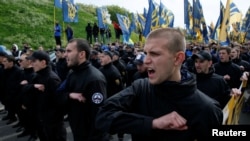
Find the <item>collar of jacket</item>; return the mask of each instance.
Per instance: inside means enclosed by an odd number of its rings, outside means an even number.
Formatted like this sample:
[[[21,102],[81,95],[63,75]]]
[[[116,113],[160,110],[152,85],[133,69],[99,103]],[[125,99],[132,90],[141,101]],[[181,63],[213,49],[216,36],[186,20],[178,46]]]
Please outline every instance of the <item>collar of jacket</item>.
[[[166,98],[171,99],[178,99],[184,97],[189,96],[195,93],[195,92],[197,88],[195,75],[191,73],[186,70],[182,70],[181,72],[181,76],[182,76],[181,82],[166,81],[158,85],[153,85],[155,93],[163,96]]]
[[[233,59],[232,62],[237,64],[241,62],[241,59],[239,58],[235,58],[237,59]]]
[[[48,66],[46,67],[45,68],[38,71],[37,70],[37,74],[41,75],[48,74],[51,70],[52,69]]]
[[[219,65],[227,66],[232,64],[232,61],[231,60],[227,62],[220,62],[222,61],[218,62],[221,64]]]
[[[73,71],[80,71],[86,69],[90,64],[90,62],[88,61],[86,61],[81,64],[77,66],[73,67],[72,68]]]
[[[210,67],[209,70],[209,72],[207,73],[198,73],[197,74],[196,69],[194,73],[196,74],[196,76],[197,80],[201,80],[206,79],[211,77],[215,71],[214,67]]]
[[[109,68],[114,64],[111,62],[103,66],[103,68]]]
[[[30,73],[34,72],[34,71],[33,67],[29,67],[31,68],[25,68],[24,71],[26,73]]]

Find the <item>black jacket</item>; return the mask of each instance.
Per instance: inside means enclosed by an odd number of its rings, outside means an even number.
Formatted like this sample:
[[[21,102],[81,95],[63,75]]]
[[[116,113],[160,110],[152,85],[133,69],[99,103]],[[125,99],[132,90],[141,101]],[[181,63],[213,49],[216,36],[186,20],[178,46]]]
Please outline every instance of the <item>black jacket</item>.
[[[76,67],[72,68],[72,72],[71,72],[66,80],[66,84],[65,88],[64,99],[67,102],[69,122],[71,127],[74,138],[81,140],[90,141],[99,141],[108,140],[105,135],[94,128],[94,122],[98,108],[98,107],[102,105],[107,96],[106,93],[106,82],[105,78],[101,72],[93,66],[88,61]],[[69,98],[69,94],[72,92],[82,93],[85,98],[86,98],[86,102],[84,103]]]
[[[57,103],[56,89],[59,85],[61,81],[57,74],[52,71],[50,67],[47,67],[43,69],[37,72],[36,71],[36,75],[30,83],[26,86],[25,86],[28,94],[30,94],[28,97],[32,100],[34,104],[32,108],[34,108],[36,119],[40,122],[42,122],[46,124],[52,124],[57,123],[63,121],[63,116],[59,110]],[[46,87],[44,91],[39,91],[36,87],[35,89],[34,84],[42,84]]]
[[[33,95],[32,94],[28,94],[27,92],[26,85],[30,85],[29,84],[36,76],[36,73],[34,71],[32,67],[30,68],[25,68],[22,72],[22,74],[21,81],[25,80],[28,81],[28,84],[22,85],[21,84],[21,88],[22,88],[19,96],[19,100],[20,104],[24,105],[29,108],[33,107],[33,104],[31,103],[35,103],[30,99],[29,95]]]
[[[56,71],[62,82],[63,81],[66,79],[66,75],[67,76],[70,69],[68,68],[66,59],[64,58],[60,58],[56,63]]]
[[[210,97],[216,100],[220,103],[220,107],[223,109],[227,103],[230,98],[230,92],[231,90],[229,86],[222,76],[219,75],[214,73],[214,69],[215,68],[211,67],[209,73],[207,74],[201,73],[197,73],[195,70],[197,81],[197,88],[203,92]]]
[[[12,106],[15,104],[16,104],[18,96],[20,92],[21,87],[20,84],[22,75],[22,71],[18,66],[14,65],[12,68],[8,69],[4,69],[3,72],[3,77],[0,78],[1,80],[2,78],[2,88],[0,94],[3,98],[2,101],[4,105],[6,102]]]
[[[108,99],[98,112],[96,122],[96,127],[102,130],[114,133],[120,132],[132,134],[133,141],[192,141],[196,139],[204,141],[206,137],[211,135],[211,128],[222,124],[223,114],[216,101],[210,98],[196,88],[196,82],[194,77],[190,73],[186,72],[182,75],[182,80],[180,83],[176,82],[170,82],[168,81],[158,85],[150,85],[148,78],[136,80],[132,85]],[[187,121],[188,130],[183,131],[167,130],[156,130],[152,129],[152,121],[156,118],[172,112],[175,111],[185,118]]]
[[[227,82],[231,89],[232,88],[239,88],[241,83],[240,78],[242,75],[242,73],[238,65],[234,63],[231,62],[233,61],[228,61],[230,62],[219,62],[214,64],[215,72],[217,74],[223,76],[227,74],[230,76],[230,80],[226,80]]]
[[[123,84],[125,85],[126,82],[128,78],[127,74],[128,75],[127,73],[126,66],[122,61],[123,60],[120,59],[113,61],[113,65],[118,69],[121,75]]]
[[[250,66],[249,62],[246,61],[241,59],[234,59],[231,61],[239,66],[243,66],[244,67],[244,71],[250,71]]]
[[[122,90],[123,88],[123,84],[121,75],[118,69],[111,63],[110,63],[100,68],[100,70],[103,74],[105,77],[107,81],[107,96],[109,97]]]

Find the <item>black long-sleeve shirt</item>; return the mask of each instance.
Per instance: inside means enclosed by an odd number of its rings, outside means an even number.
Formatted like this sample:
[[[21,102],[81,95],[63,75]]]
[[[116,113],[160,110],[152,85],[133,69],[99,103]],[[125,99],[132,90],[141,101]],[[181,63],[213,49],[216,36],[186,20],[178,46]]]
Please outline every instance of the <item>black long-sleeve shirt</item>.
[[[64,101],[67,102],[68,113],[70,126],[75,140],[98,141],[107,141],[106,134],[99,131],[94,127],[94,122],[98,108],[102,105],[107,96],[106,91],[106,81],[104,75],[87,61],[76,67],[72,68],[72,72],[71,72],[66,80],[64,97]],[[69,98],[69,94],[73,92],[78,93],[82,93],[82,96],[86,98],[86,102],[79,102],[78,100],[74,100]]]
[[[132,134],[133,141],[164,141],[168,140],[183,141],[193,141],[195,138],[202,141],[207,140],[207,136],[211,136],[211,128],[222,124],[223,116],[222,111],[218,106],[219,103],[207,96],[196,88],[196,80],[189,72],[182,76],[182,82],[170,82],[168,81],[158,85],[150,85],[148,78],[136,80],[132,85],[108,99],[100,109],[97,115],[96,123],[96,127],[104,131],[108,131],[112,133],[119,133],[119,132]],[[175,111],[185,118],[187,122],[188,129],[183,131],[171,130],[160,130],[152,129],[152,125],[153,119],[157,118]]]
[[[240,79],[242,75],[242,73],[238,65],[237,65],[233,63],[231,62],[233,61],[228,61],[230,62],[219,62],[214,64],[215,72],[217,74],[222,76],[227,75],[231,76],[230,77],[230,80],[226,80],[228,84],[230,87],[231,88],[239,88],[241,83]]]

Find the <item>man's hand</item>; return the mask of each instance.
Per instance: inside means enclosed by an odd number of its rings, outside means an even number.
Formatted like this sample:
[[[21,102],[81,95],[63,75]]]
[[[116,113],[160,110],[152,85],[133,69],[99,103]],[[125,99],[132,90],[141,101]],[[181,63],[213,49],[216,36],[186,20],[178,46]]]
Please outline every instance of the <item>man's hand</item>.
[[[247,81],[248,80],[249,72],[245,72],[247,71],[243,72],[243,73],[240,79],[242,81]]]
[[[80,101],[78,102],[83,102],[83,104],[86,100],[86,98],[82,96],[82,93],[73,93],[75,92],[71,93],[70,92],[69,97],[72,99]]]
[[[232,88],[230,95],[231,96],[240,96],[241,94],[241,90],[236,88]]]
[[[34,87],[38,89],[38,90],[43,92],[45,90],[45,86],[42,84],[34,84]]]
[[[28,82],[27,80],[24,80],[20,82],[21,85],[25,85],[29,83]]]
[[[187,122],[185,118],[184,118],[176,112],[174,111],[170,113],[155,119],[153,121],[152,125],[153,129],[157,129],[170,130],[187,130],[188,128],[186,124],[186,122]]]
[[[228,75],[224,75],[224,80],[230,80],[230,76],[227,74]]]

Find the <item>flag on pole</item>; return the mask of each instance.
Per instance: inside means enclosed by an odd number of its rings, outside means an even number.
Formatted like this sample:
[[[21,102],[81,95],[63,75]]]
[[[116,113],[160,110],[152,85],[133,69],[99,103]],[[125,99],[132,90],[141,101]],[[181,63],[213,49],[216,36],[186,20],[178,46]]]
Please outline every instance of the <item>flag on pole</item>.
[[[184,23],[186,26],[187,34],[193,36],[193,16],[192,11],[193,13],[193,8],[188,0],[184,0]]]
[[[149,0],[149,8],[147,14],[146,22],[145,24],[145,28],[143,34],[146,37],[150,32],[152,30],[159,28],[159,5],[152,0]]]
[[[243,21],[242,20],[242,13],[240,11],[237,7],[235,3],[231,1],[230,6],[230,21],[229,25],[231,25],[235,23]]]
[[[244,37],[242,37],[242,42],[245,42],[246,39],[250,40],[250,7],[249,7],[247,12],[246,13],[242,23],[241,30],[242,33],[240,34]]]
[[[228,29],[230,17],[230,4],[232,0],[227,0],[226,7],[223,17],[223,22],[222,20],[221,26],[219,38],[219,42],[221,46],[229,46],[230,43],[228,35]]]
[[[225,9],[224,6],[220,0],[220,14],[217,20],[215,27],[211,36],[211,39],[215,40],[219,40],[220,31],[221,29],[221,25],[223,20],[224,12]]]
[[[159,11],[159,26],[164,28],[165,27],[173,27],[174,21],[174,16],[173,12],[166,7],[162,2],[160,2]]]
[[[130,26],[131,28],[131,22],[129,18],[127,16],[119,14],[115,14],[117,15],[117,18],[119,22],[120,27],[122,31],[124,39],[124,42],[127,43],[129,42],[129,40],[131,33]]]
[[[62,5],[63,17],[63,21],[68,23],[73,22],[77,23],[78,21],[78,6],[77,6],[69,1],[63,1]]]
[[[107,8],[105,7],[98,7],[96,13],[97,11],[97,16],[98,24],[99,28],[102,28],[107,29],[107,24],[111,24],[110,15]]]

